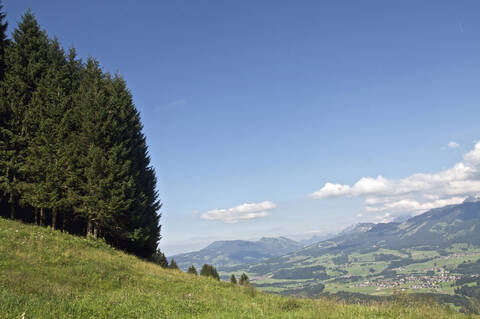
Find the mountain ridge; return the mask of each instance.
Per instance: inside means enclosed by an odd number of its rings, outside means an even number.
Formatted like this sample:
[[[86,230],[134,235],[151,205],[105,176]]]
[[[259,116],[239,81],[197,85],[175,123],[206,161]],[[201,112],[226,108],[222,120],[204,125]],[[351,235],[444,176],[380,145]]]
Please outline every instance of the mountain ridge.
[[[181,269],[186,269],[193,264],[197,268],[205,264],[213,264],[219,270],[225,270],[240,264],[254,263],[269,258],[279,256],[303,247],[301,244],[291,239],[282,236],[280,237],[263,237],[256,241],[240,240],[227,240],[215,241],[204,248],[197,251],[174,255],[169,258],[173,258]]]
[[[393,294],[395,287],[400,287],[404,290],[455,295],[455,289],[472,290],[473,288],[463,288],[456,281],[472,276],[474,282],[480,274],[480,201],[466,201],[460,204],[436,208],[401,222],[359,224],[348,228],[335,237],[300,249],[282,256],[269,259],[260,263],[237,269],[246,272],[256,279],[255,283],[267,291],[312,295],[323,291],[335,293],[339,291],[377,295]]]

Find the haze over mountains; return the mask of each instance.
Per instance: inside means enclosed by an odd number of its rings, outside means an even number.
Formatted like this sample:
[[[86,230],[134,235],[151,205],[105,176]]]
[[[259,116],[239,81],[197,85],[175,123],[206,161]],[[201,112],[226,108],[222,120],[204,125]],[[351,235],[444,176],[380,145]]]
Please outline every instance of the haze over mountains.
[[[314,236],[308,239],[296,241],[283,237],[274,238],[264,237],[257,241],[235,240],[216,241],[201,250],[172,256],[176,260],[180,267],[186,269],[191,265],[200,266],[206,263],[215,265],[220,270],[236,269],[240,265],[255,264],[270,258],[283,256],[287,258],[306,253],[315,257],[328,253],[345,253],[377,248],[398,249],[425,245],[431,248],[447,246],[458,242],[467,243],[480,241],[475,232],[476,224],[471,224],[472,217],[478,218],[477,206],[480,205],[479,197],[468,197],[461,205],[451,205],[431,210],[423,214],[413,217],[403,217],[389,223],[360,223],[349,226],[336,235]]]
[[[245,272],[249,274],[257,287],[272,292],[287,294],[301,294],[312,296],[327,292],[332,293],[342,292],[359,293],[366,295],[391,295],[396,288],[418,292],[439,294],[443,296],[454,295],[456,291],[476,291],[474,287],[465,288],[463,283],[475,281],[480,272],[480,202],[478,197],[470,197],[460,204],[437,208],[399,222],[381,223],[361,223],[350,226],[331,238],[306,246],[286,238],[263,238],[257,242],[245,241],[222,241],[216,242],[197,252],[173,256],[182,269],[191,265],[200,266],[204,263],[211,263],[220,269],[225,275],[229,272],[238,273]],[[459,302],[463,297],[459,295],[455,302]]]
[[[186,269],[190,266],[200,267],[205,263],[214,265],[220,270],[225,270],[237,265],[245,264],[256,263],[269,258],[281,256],[294,251],[303,247],[302,244],[284,237],[273,238],[269,237],[264,237],[257,241],[236,240],[216,241],[204,248],[198,251],[171,256],[173,257],[181,269]]]

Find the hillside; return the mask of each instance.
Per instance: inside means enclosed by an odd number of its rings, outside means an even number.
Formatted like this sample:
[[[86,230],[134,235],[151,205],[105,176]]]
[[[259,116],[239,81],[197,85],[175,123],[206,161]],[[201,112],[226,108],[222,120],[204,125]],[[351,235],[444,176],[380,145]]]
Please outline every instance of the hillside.
[[[337,237],[312,245],[283,256],[239,270],[249,272],[250,276],[257,279],[256,284],[266,290],[284,293],[302,293],[313,295],[323,292],[333,293],[341,291],[374,295],[390,295],[397,289],[414,293],[429,293],[452,295],[464,286],[466,280],[472,288],[462,297],[480,296],[480,202],[476,201],[467,201],[461,204],[434,209],[400,223],[360,224],[342,233]]]
[[[214,264],[218,270],[227,270],[240,264],[257,263],[265,259],[276,257],[295,251],[303,247],[301,244],[284,237],[272,238],[264,237],[257,241],[236,240],[220,241],[216,241],[209,245],[205,248],[195,252],[180,254],[171,257],[175,259],[180,268],[185,270],[193,264],[199,269],[204,264]]]
[[[254,290],[187,274],[174,270],[165,270],[153,264],[111,248],[102,242],[75,236],[45,228],[20,223],[0,218],[0,294],[0,318],[123,318],[387,318],[465,318],[462,314],[453,312],[441,306],[424,304],[412,307],[410,302],[376,303],[368,306],[344,304],[325,299],[316,300],[284,298],[257,292]]]

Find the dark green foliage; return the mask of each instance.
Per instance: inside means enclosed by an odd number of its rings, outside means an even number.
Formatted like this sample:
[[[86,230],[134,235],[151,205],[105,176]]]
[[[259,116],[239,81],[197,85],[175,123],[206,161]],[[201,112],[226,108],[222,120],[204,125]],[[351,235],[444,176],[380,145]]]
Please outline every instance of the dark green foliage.
[[[174,259],[172,258],[168,267],[170,269],[177,269],[177,270],[179,269]]]
[[[325,267],[320,265],[315,266],[307,267],[300,267],[289,269],[280,269],[274,272],[272,278],[279,279],[308,279],[313,278],[321,280],[324,280],[329,278],[325,271]]]
[[[151,261],[159,265],[163,268],[167,268],[168,266],[168,261],[164,253],[157,249],[155,253],[150,257]]]
[[[301,307],[301,306],[297,299],[291,298],[287,298],[281,305],[281,309],[284,311],[293,311]]]
[[[230,278],[230,283],[235,284],[237,284],[237,280],[234,274],[232,274]]]
[[[456,272],[457,272],[464,275],[472,275],[479,274],[480,272],[480,259],[477,260],[477,261],[469,263],[465,263],[459,264],[456,270]]]
[[[0,82],[3,78],[3,77],[5,66],[4,53],[6,48],[9,44],[9,41],[8,41],[6,32],[8,27],[8,22],[3,20],[6,18],[6,14],[2,12],[3,6],[1,0],[0,3]]]
[[[474,277],[470,276],[468,277],[464,277],[456,280],[455,282],[455,286],[459,286],[467,284],[474,282],[476,282],[478,287],[480,287],[480,277],[478,277],[475,275]]]
[[[198,273],[194,265],[192,265],[188,268],[187,273],[195,275],[198,275]]]
[[[412,264],[417,263],[423,263],[429,261],[429,259],[427,258],[421,259],[403,258],[405,259],[391,261],[388,268],[391,269],[402,267]]]
[[[461,286],[460,288],[456,289],[455,288],[455,293],[458,294],[465,296],[474,298],[478,300],[480,300],[480,287],[478,286]]]
[[[332,260],[335,264],[340,265],[340,264],[344,264],[348,263],[348,255],[344,254],[341,254],[340,256],[332,258]]]
[[[200,272],[200,274],[201,276],[212,277],[218,280],[220,280],[220,277],[215,267],[211,265],[207,264],[204,264]]]
[[[243,272],[239,280],[239,284],[241,285],[245,285],[249,284],[249,280],[248,276],[244,273]]]
[[[160,236],[159,214],[160,204],[156,190],[156,177],[152,168],[139,114],[124,80],[118,75],[112,76],[103,72],[98,62],[91,58],[85,64],[78,60],[73,48],[66,54],[56,39],[52,40],[41,29],[32,13],[28,11],[14,31],[11,43],[6,40],[5,32],[7,25],[3,20],[6,16],[0,12],[0,197],[3,215],[29,222],[61,228],[72,233],[104,238],[110,244],[143,257],[162,259],[160,255],[154,256]]]
[[[31,13],[27,12],[13,34],[13,44],[5,50],[5,67],[4,78],[1,84],[1,105],[2,129],[3,142],[1,150],[1,166],[0,187],[8,199],[10,206],[10,217],[15,218],[17,209],[22,199],[22,195],[28,179],[32,179],[26,160],[28,156],[28,148],[38,128],[38,122],[34,121],[36,106],[39,102],[37,91],[38,87],[45,77],[49,62],[48,57],[49,41],[45,33],[41,31],[37,22]]]
[[[376,254],[374,255],[375,261],[388,261],[397,260],[401,258],[397,256],[392,254],[388,254],[380,253],[381,254]]]

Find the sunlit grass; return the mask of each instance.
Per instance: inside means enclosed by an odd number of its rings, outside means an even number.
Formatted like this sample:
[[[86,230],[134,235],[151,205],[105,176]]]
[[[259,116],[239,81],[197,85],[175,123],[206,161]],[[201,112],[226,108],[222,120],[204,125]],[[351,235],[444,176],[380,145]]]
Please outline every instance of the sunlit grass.
[[[153,264],[113,249],[102,242],[73,236],[48,229],[0,219],[0,318],[21,318],[25,312],[24,318],[433,318],[462,318],[467,317],[436,304],[411,304],[412,300],[393,303],[379,303],[371,305],[353,305],[326,299],[317,300],[285,298],[260,292],[250,287],[240,287],[206,278],[190,275],[174,270],[165,270]]]

